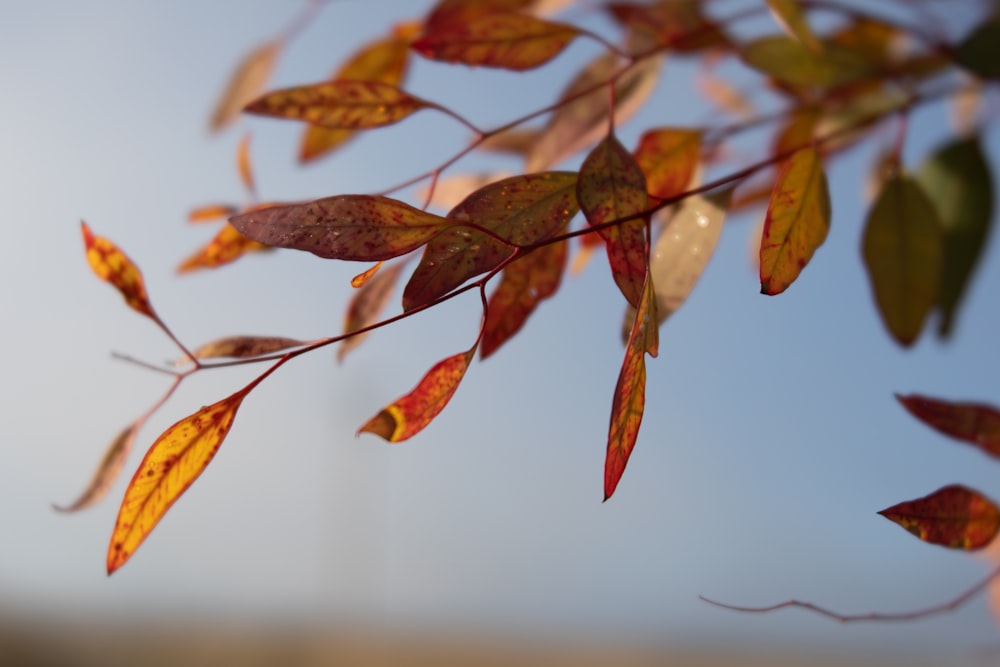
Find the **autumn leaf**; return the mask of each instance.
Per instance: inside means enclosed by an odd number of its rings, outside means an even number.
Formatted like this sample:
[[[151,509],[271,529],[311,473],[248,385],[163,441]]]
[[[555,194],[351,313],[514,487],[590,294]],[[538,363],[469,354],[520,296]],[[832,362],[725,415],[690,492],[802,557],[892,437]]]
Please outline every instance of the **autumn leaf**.
[[[369,268],[353,277],[350,282],[352,287],[356,289],[362,287],[377,274],[384,264],[384,261],[378,261]]]
[[[219,220],[222,218],[226,218],[239,212],[239,209],[235,206],[227,205],[213,204],[194,208],[188,215],[188,222],[199,223]]]
[[[917,339],[927,316],[938,302],[943,251],[943,230],[936,209],[916,180],[906,174],[897,174],[887,181],[866,220],[862,249],[865,264],[879,311],[886,326],[899,344],[909,346]]]
[[[521,71],[538,67],[558,55],[580,32],[572,26],[518,13],[488,13],[474,16],[467,21],[450,21],[440,24],[431,24],[427,33],[412,43],[412,48],[429,59],[475,66],[486,66]]]
[[[393,85],[372,81],[338,80],[283,89],[271,92],[250,103],[245,109],[248,113],[292,120],[299,120],[331,129],[370,129],[389,125],[399,122],[416,111],[433,105],[409,94]]]
[[[896,523],[922,540],[930,543],[957,549],[970,550],[980,549],[990,543],[1000,529],[1000,509],[989,499],[978,492],[959,485],[950,485],[922,498],[897,504],[878,513]]]
[[[138,430],[139,422],[135,422],[122,430],[116,438],[110,443],[85,490],[73,503],[65,506],[53,505],[54,509],[61,512],[75,512],[91,506],[103,499],[118,477],[130,452]]]
[[[590,225],[594,226],[640,213],[649,206],[645,175],[635,159],[612,134],[592,150],[582,165],[578,185],[578,196],[581,207]],[[630,304],[637,308],[642,295],[643,285],[648,268],[645,233],[646,215],[598,231],[604,239],[613,276],[621,291]]]
[[[229,221],[241,233],[265,245],[307,251],[324,258],[360,261],[379,261],[402,255],[419,247],[441,232],[448,224],[445,218],[424,212],[395,199],[372,195],[337,195],[302,204],[277,206],[233,216]]]
[[[565,240],[543,246],[512,262],[504,268],[499,285],[490,297],[482,339],[481,358],[485,359],[519,331],[541,301],[550,297],[558,290],[567,257],[567,244]]]
[[[815,53],[796,39],[782,35],[775,35],[756,39],[743,46],[740,56],[747,65],[771,77],[781,83],[800,88],[833,88],[862,80],[872,75],[875,70],[872,64],[856,51],[833,43],[824,44],[822,53]]]
[[[606,8],[619,23],[645,38],[645,42],[667,47],[674,51],[689,53],[711,48],[724,49],[730,45],[729,40],[716,24],[709,20],[702,10],[703,4],[702,0],[673,0],[668,2],[659,2],[652,4],[613,2],[607,4]]]
[[[271,251],[271,247],[248,238],[235,229],[230,223],[225,223],[219,231],[207,244],[184,260],[178,267],[178,273],[184,274],[199,269],[206,269],[215,268],[230,263],[251,252]]]
[[[915,417],[930,427],[947,436],[972,444],[991,456],[1000,458],[1000,410],[989,405],[975,403],[953,402],[917,395],[896,395],[897,400]]]
[[[821,112],[819,108],[812,106],[798,107],[787,117],[777,133],[772,150],[772,155],[780,155],[795,150],[803,149],[811,144],[818,124],[821,118]]]
[[[822,47],[809,26],[798,0],[766,0],[768,7],[778,23],[787,34],[797,40],[812,51],[818,53],[822,52]]]
[[[358,434],[366,432],[375,434],[393,443],[408,439],[422,430],[442,411],[452,397],[464,375],[474,355],[476,346],[469,350],[447,358],[433,366],[412,391],[389,405],[359,429]]]
[[[345,318],[343,332],[348,333],[374,323],[386,305],[401,274],[404,263],[397,263],[385,268],[367,280],[354,294],[350,301]],[[337,355],[338,361],[342,361],[349,352],[360,344],[367,334],[357,334],[342,341],[339,345]]]
[[[658,356],[658,331],[652,280],[647,272],[627,345],[623,365],[616,385],[611,415],[604,478],[604,501],[613,495],[635,445],[644,412],[646,371],[645,364],[645,355]]]
[[[237,169],[242,183],[249,193],[256,194],[256,188],[252,168],[249,149],[250,147],[250,135],[248,132],[242,139],[239,144],[237,152]]]
[[[763,294],[776,295],[786,290],[795,280],[827,236],[830,222],[830,205],[827,181],[818,152],[812,147],[797,152],[782,165],[769,204],[760,249],[760,270],[761,290]]]
[[[641,138],[634,154],[635,159],[645,176],[649,194],[660,199],[667,199],[680,195],[686,191],[698,165],[700,155],[701,131],[675,128],[658,128],[646,131]]]
[[[257,96],[266,84],[272,72],[281,48],[280,41],[271,41],[261,45],[249,53],[240,63],[230,78],[226,88],[217,103],[210,122],[210,128],[214,131],[220,130],[233,121],[239,114],[247,103]]]
[[[222,358],[231,358],[240,359],[257,357],[296,347],[304,346],[309,342],[283,337],[255,336],[229,336],[203,344],[191,352],[196,359]]]
[[[236,414],[244,398],[256,384],[252,384],[234,394],[179,421],[165,431],[149,449],[125,492],[110,542],[107,557],[107,571],[109,575],[119,568],[130,558],[169,509],[211,462],[229,431]]]
[[[425,26],[428,31],[436,31],[450,24],[463,24],[489,14],[504,13],[510,13],[527,10],[536,3],[536,0],[439,0],[429,12],[425,21]]]
[[[403,308],[407,311],[432,302],[472,277],[494,269],[515,253],[518,247],[526,247],[542,242],[562,230],[578,210],[576,191],[577,174],[571,172],[543,172],[512,177],[492,183],[472,193],[448,214],[449,228],[428,243],[420,262],[404,289]]]
[[[958,44],[955,52],[958,62],[974,74],[980,77],[988,79],[1000,78],[1000,18],[994,18],[978,26]]]
[[[755,110],[753,105],[744,93],[724,79],[711,74],[705,70],[695,80],[695,87],[704,97],[723,111],[733,114],[743,119],[749,120],[755,116]]]
[[[88,263],[94,272],[100,279],[113,285],[120,293],[131,308],[155,321],[159,321],[149,301],[141,273],[131,259],[112,242],[106,238],[94,235],[86,222],[81,222],[81,226]]]

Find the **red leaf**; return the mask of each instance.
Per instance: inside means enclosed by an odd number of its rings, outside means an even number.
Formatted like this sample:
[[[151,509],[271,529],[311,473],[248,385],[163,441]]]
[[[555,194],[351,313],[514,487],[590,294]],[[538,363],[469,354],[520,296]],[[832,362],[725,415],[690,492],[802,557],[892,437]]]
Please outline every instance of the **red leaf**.
[[[992,456],[1000,458],[1000,411],[993,406],[975,403],[950,402],[918,395],[901,396],[897,394],[897,399],[912,415],[932,428],[948,436],[971,444]]]
[[[612,2],[605,6],[616,20],[633,31],[647,42],[666,46],[675,51],[690,52],[711,48],[726,48],[729,44],[729,40],[721,30],[712,22],[708,20],[702,11],[703,2],[699,0],[673,0],[651,4]]]
[[[149,301],[141,273],[138,268],[127,255],[108,239],[93,234],[86,222],[80,222],[85,246],[87,260],[95,274],[104,281],[113,285],[121,294],[130,307],[140,313],[158,322],[157,317]]]
[[[667,199],[683,193],[687,190],[698,163],[700,147],[701,135],[700,131],[669,128],[658,128],[646,132],[641,138],[635,153],[635,159],[645,175],[648,193],[660,199]]]
[[[279,90],[267,94],[250,103],[245,109],[248,113],[294,120],[300,120],[323,127],[337,129],[371,129],[396,123],[418,110],[430,106],[427,102],[411,95],[393,85],[372,81],[341,80],[324,82]]]
[[[394,443],[408,439],[426,427],[444,408],[450,400],[462,379],[475,352],[474,347],[468,351],[446,358],[432,367],[411,392],[392,403],[361,427],[357,433],[370,432]]]
[[[489,14],[515,12],[526,9],[534,4],[537,0],[439,0],[428,14],[425,24],[427,31],[436,31],[449,24],[460,24],[469,22],[473,19]]]
[[[1000,529],[1000,509],[990,500],[978,492],[959,485],[950,485],[922,498],[897,504],[878,513],[901,526],[924,541],[952,548],[967,550],[977,550],[989,544]]]

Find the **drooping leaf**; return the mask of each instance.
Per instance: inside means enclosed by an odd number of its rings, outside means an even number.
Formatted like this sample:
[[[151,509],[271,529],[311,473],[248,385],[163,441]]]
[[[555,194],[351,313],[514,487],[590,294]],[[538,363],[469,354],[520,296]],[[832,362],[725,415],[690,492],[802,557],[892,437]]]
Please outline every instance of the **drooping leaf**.
[[[256,194],[256,189],[251,162],[249,149],[250,147],[250,135],[248,132],[242,139],[239,144],[237,152],[237,169],[243,184],[249,193]]]
[[[233,121],[243,109],[245,105],[257,96],[267,83],[281,49],[281,43],[277,40],[262,44],[245,56],[231,76],[225,90],[216,105],[210,123],[210,128],[214,131],[218,131]]]
[[[52,505],[55,510],[62,512],[74,512],[92,506],[104,498],[117,479],[121,472],[130,452],[138,430],[139,422],[135,422],[122,430],[109,446],[102,457],[86,488],[74,502],[66,506]]]
[[[370,129],[389,125],[399,122],[416,111],[431,106],[428,102],[411,95],[393,85],[372,81],[337,80],[283,89],[268,93],[252,102],[245,109],[248,113],[301,121],[332,129]]]
[[[789,36],[797,40],[812,51],[819,54],[822,50],[822,46],[812,31],[803,13],[798,0],[766,0],[768,7],[778,23]]]
[[[645,355],[658,356],[658,330],[653,281],[647,272],[627,346],[622,368],[616,385],[611,415],[604,478],[604,501],[613,495],[635,445],[644,412],[646,371],[645,364]]]
[[[475,66],[487,66],[519,71],[535,68],[549,61],[561,52],[580,32],[571,25],[541,19],[527,14],[509,13],[488,13],[474,16],[467,21],[432,24],[426,33],[412,44],[412,48],[429,59]]]
[[[396,263],[385,268],[366,281],[354,294],[349,304],[344,323],[343,332],[348,333],[374,323],[386,305],[401,274],[404,263]],[[358,334],[342,341],[339,346],[337,355],[338,361],[342,361],[349,352],[360,344],[367,334]]]
[[[972,550],[980,549],[990,543],[1000,529],[1000,509],[988,498],[976,491],[959,485],[950,485],[922,498],[897,504],[878,513],[896,523],[922,540],[930,543],[957,549]]]
[[[886,326],[898,343],[910,346],[918,337],[928,314],[938,302],[944,242],[942,226],[934,205],[916,180],[906,174],[897,174],[888,180],[867,217],[863,242],[863,256],[879,311]]]
[[[800,88],[833,88],[862,80],[874,72],[873,65],[858,52],[834,43],[825,43],[821,54],[816,53],[797,40],[783,35],[776,35],[756,39],[743,46],[741,56],[746,64],[781,83]]]
[[[94,272],[100,279],[113,285],[121,294],[128,305],[138,312],[154,320],[158,319],[149,300],[140,271],[130,258],[108,239],[94,235],[86,222],[80,222],[88,262]]]
[[[934,429],[950,437],[972,444],[991,456],[1000,458],[1000,410],[992,406],[978,403],[953,402],[917,395],[896,395],[897,399],[913,416]]]
[[[660,199],[667,199],[681,194],[685,192],[696,170],[700,155],[701,135],[700,131],[674,128],[656,128],[644,133],[634,154],[635,160],[645,175],[647,189],[649,194]]]
[[[307,251],[324,258],[360,261],[379,261],[402,255],[419,247],[441,232],[448,224],[446,219],[420,210],[394,199],[372,195],[337,195],[306,203],[277,206],[234,216],[229,221],[239,232],[265,245]]]
[[[710,49],[727,49],[730,45],[730,40],[721,29],[704,14],[702,0],[660,0],[651,4],[620,2],[610,2],[605,7],[618,22],[638,35],[642,44],[665,46],[673,51],[687,53]]]
[[[988,79],[1000,78],[1000,18],[994,17],[973,29],[957,46],[955,52],[958,62],[974,74],[980,77]]]
[[[240,359],[257,357],[304,345],[308,342],[284,337],[252,336],[229,336],[205,343],[191,352],[196,359],[223,358],[231,358]]]
[[[591,145],[606,134],[612,112],[608,88],[612,84],[614,91],[613,126],[620,126],[637,111],[648,98],[656,84],[664,61],[662,56],[645,58],[615,78],[623,65],[615,54],[604,53],[588,63],[586,67],[576,75],[558,98],[558,107],[527,153],[525,169],[528,173],[547,169]]]
[[[475,353],[475,346],[469,350],[444,359],[431,368],[412,391],[393,402],[361,427],[357,433],[370,432],[392,443],[403,441],[415,435],[429,424],[444,408],[452,397],[464,375]]]
[[[449,228],[428,243],[420,262],[404,289],[403,308],[409,310],[432,302],[472,277],[494,269],[516,252],[516,248],[530,246],[543,241],[562,230],[579,209],[576,194],[577,175],[572,172],[545,172],[516,176],[492,183],[471,194],[448,214]]]
[[[760,249],[760,270],[761,290],[762,294],[775,295],[781,293],[791,285],[827,236],[830,222],[830,203],[826,178],[818,152],[813,148],[806,148],[794,154],[780,168],[768,208]]]
[[[170,426],[150,447],[126,490],[111,538],[107,558],[107,570],[109,575],[123,565],[133,554],[169,509],[211,462],[229,431],[237,411],[246,395],[255,383],[222,400],[204,408]]]
[[[271,247],[250,239],[239,232],[231,224],[227,223],[222,226],[217,234],[204,246],[185,259],[178,267],[178,273],[184,274],[199,269],[211,269],[230,263],[251,252],[271,251]]]
[[[481,358],[485,359],[519,331],[541,301],[550,297],[558,290],[566,263],[567,253],[567,241],[559,242],[543,246],[506,266],[502,274],[500,283],[490,297],[481,346]]]
[[[917,177],[928,197],[935,205],[944,229],[944,253],[939,300],[941,315],[938,332],[941,337],[947,337],[951,332],[961,303],[992,226],[994,209],[992,176],[978,137],[970,137],[953,141],[937,150],[920,167]]]
[[[649,203],[645,175],[636,160],[613,135],[609,135],[590,152],[581,167],[577,190],[580,206],[590,225],[595,226],[637,214],[646,209]],[[645,232],[646,216],[638,218],[599,230],[601,237],[605,240],[611,271],[616,283],[629,303],[638,308],[648,268],[648,262]]]

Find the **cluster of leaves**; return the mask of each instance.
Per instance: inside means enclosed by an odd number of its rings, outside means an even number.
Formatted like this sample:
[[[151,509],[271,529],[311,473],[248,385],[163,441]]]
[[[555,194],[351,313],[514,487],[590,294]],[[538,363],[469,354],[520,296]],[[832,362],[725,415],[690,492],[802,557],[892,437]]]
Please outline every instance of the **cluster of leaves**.
[[[644,409],[646,358],[657,356],[659,326],[685,302],[711,257],[728,211],[765,207],[759,248],[760,292],[778,296],[797,280],[827,236],[832,215],[825,168],[840,152],[889,126],[897,139],[875,164],[874,198],[863,230],[863,258],[878,310],[890,335],[903,347],[916,342],[933,310],[940,314],[939,336],[950,335],[992,222],[992,178],[975,121],[948,139],[912,173],[901,164],[908,116],[914,108],[937,99],[973,99],[990,79],[1000,78],[1000,19],[986,14],[965,37],[953,38],[830,0],[766,0],[720,17],[709,12],[713,3],[691,0],[595,3],[584,10],[610,19],[617,41],[550,16],[568,4],[527,0],[440,0],[423,19],[400,24],[353,54],[327,81],[260,93],[284,45],[323,3],[314,1],[293,28],[251,52],[237,69],[212,118],[216,129],[231,123],[240,111],[306,123],[299,154],[303,163],[325,157],[361,132],[394,124],[421,110],[444,114],[473,135],[466,148],[431,170],[383,194],[339,194],[305,202],[258,203],[245,139],[238,154],[239,171],[254,203],[248,207],[215,205],[194,210],[192,221],[227,218],[216,238],[181,264],[181,271],[221,266],[251,251],[285,247],[332,259],[373,263],[351,282],[356,289],[340,335],[309,341],[271,337],[227,337],[190,350],[177,340],[152,308],[137,267],[114,244],[82,226],[88,259],[96,274],[119,289],[129,306],[157,324],[183,351],[182,365],[164,370],[174,378],[166,395],[117,438],[84,495],[67,510],[95,503],[110,487],[143,423],[189,374],[235,364],[270,363],[265,372],[237,392],[177,422],[152,443],[126,491],[108,551],[109,574],[126,562],[168,509],[208,465],[226,436],[245,397],[263,380],[292,358],[341,341],[341,357],[369,331],[426,310],[468,291],[478,291],[483,307],[481,330],[470,347],[435,364],[414,387],[359,428],[395,443],[416,435],[444,409],[476,356],[489,357],[521,329],[537,307],[558,291],[574,244],[579,265],[602,247],[626,308],[624,358],[612,401],[604,479],[605,501],[615,492],[637,440]],[[603,47],[600,55],[583,65],[553,102],[499,127],[485,130],[447,107],[406,91],[406,73],[413,58],[525,72],[555,59],[573,40],[591,40]],[[749,99],[706,70],[703,91],[737,119],[711,127],[650,127],[630,151],[615,132],[647,100],[669,54],[701,59],[706,68],[726,57],[744,63],[782,103],[778,112],[758,115]],[[995,537],[1000,511],[982,495],[954,485],[923,499],[890,507],[882,513],[928,541],[967,549],[979,548]],[[997,455],[1000,415],[985,407],[908,396],[899,400],[921,420]],[[524,174],[446,181],[441,176],[472,151],[499,151],[522,156]],[[725,169],[730,140],[761,127],[772,127],[771,146],[757,162]],[[428,212],[432,200],[457,182],[467,186],[444,216]],[[409,261],[417,262],[402,288],[402,312],[379,320]],[[773,34],[741,39],[740,22],[772,15]],[[388,195],[423,180],[430,185],[419,206]],[[553,169],[578,154],[583,159],[576,170]]]

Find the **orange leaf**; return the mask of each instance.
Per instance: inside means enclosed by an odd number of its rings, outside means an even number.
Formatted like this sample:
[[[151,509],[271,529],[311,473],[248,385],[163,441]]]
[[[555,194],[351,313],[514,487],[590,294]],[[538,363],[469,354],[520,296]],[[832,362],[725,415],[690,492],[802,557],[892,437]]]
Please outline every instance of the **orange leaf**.
[[[249,150],[250,144],[250,134],[246,133],[240,142],[237,152],[237,167],[242,182],[246,188],[251,194],[255,194],[256,190],[251,163]]]
[[[377,274],[383,265],[383,261],[379,261],[363,272],[355,276],[351,280],[351,286],[356,289],[362,287]]]
[[[950,402],[918,395],[901,396],[897,394],[896,399],[916,418],[938,431],[948,436],[974,445],[989,455],[1000,458],[1000,410],[992,406],[975,403]]]
[[[138,312],[159,321],[149,301],[140,271],[130,258],[108,239],[93,234],[86,222],[81,222],[81,226],[88,262],[96,275],[101,279],[117,288],[129,306]]]
[[[211,241],[182,262],[178,268],[178,273],[187,273],[197,269],[215,268],[232,262],[250,252],[256,252],[270,250],[269,246],[250,239],[239,232],[231,224],[226,223]]]
[[[481,358],[485,359],[519,331],[540,302],[554,294],[559,287],[567,256],[567,243],[562,241],[543,246],[505,266],[500,283],[489,299],[487,316],[482,339]]]
[[[372,81],[345,81],[330,81],[278,90],[267,94],[250,103],[245,110],[250,113],[267,116],[302,121],[332,129],[371,129],[396,123],[418,110],[430,106],[427,102],[411,95],[393,85]]]
[[[107,558],[107,570],[110,575],[125,563],[142,543],[172,505],[188,488],[212,460],[229,431],[237,411],[246,395],[256,385],[252,385],[179,421],[165,431],[151,446],[127,488],[110,542]]]
[[[280,51],[281,44],[277,40],[263,44],[250,52],[243,60],[232,75],[222,96],[218,101],[210,123],[210,128],[214,131],[218,131],[230,123],[236,118],[246,104],[259,94],[269,78]]]
[[[203,345],[192,351],[193,356],[198,359],[219,358],[251,358],[305,345],[307,341],[278,337],[254,336],[231,336],[212,341]]]
[[[595,226],[637,214],[648,207],[648,199],[645,175],[637,162],[613,135],[609,135],[589,153],[581,168],[578,184],[578,196],[581,207],[590,225]],[[645,216],[599,230],[606,243],[612,274],[621,291],[632,306],[638,307],[648,266],[645,239]]]
[[[475,346],[468,351],[446,358],[432,367],[413,390],[384,409],[360,428],[358,433],[368,432],[379,436],[390,442],[398,442],[408,439],[426,427],[444,408],[452,397],[464,375],[475,353]]]
[[[699,158],[701,135],[700,131],[668,128],[657,128],[644,133],[635,152],[635,159],[645,175],[648,193],[660,199],[666,199],[685,193],[695,172]]]
[[[448,225],[445,218],[424,212],[400,201],[386,197],[369,195],[337,195],[302,204],[283,205],[240,214],[230,218],[231,224],[243,234],[265,245],[307,251],[324,258],[360,261],[380,261],[407,253],[426,243]]]
[[[781,166],[769,204],[760,249],[760,269],[761,293],[772,295],[780,294],[791,285],[825,239],[829,229],[830,219],[830,203],[826,179],[818,153],[814,148],[807,148],[796,153]]]
[[[377,273],[360,286],[351,299],[345,319],[343,331],[348,333],[374,323],[386,305],[400,276],[404,264],[396,263]],[[342,361],[349,351],[358,346],[367,335],[367,333],[355,335],[342,341],[339,346],[337,355],[338,361]]]
[[[213,221],[233,215],[240,210],[234,206],[214,204],[216,205],[208,205],[196,208],[191,211],[188,216],[188,222],[197,223]]]
[[[558,55],[580,32],[572,26],[549,21],[523,14],[511,13],[489,13],[474,16],[467,21],[432,24],[425,35],[412,44],[412,48],[429,59],[475,66],[488,66],[520,71],[538,67]]]
[[[72,504],[65,506],[52,505],[59,512],[74,512],[89,507],[98,502],[106,495],[118,477],[130,452],[138,430],[139,421],[128,426],[114,439],[105,452],[84,492]]]
[[[894,522],[924,541],[956,549],[975,550],[986,546],[995,536],[1000,528],[1000,509],[989,499],[978,492],[959,485],[950,485],[922,498],[897,504],[878,513]]]
[[[577,175],[572,172],[543,172],[512,177],[492,183],[472,193],[447,215],[452,227],[429,242],[419,264],[404,289],[403,308],[409,310],[430,303],[474,276],[494,269],[515,253],[517,247],[528,247],[541,242],[560,232],[577,212],[576,187]]]
[[[810,106],[795,109],[786,120],[783,126],[776,136],[772,151],[775,156],[789,151],[804,148],[812,142],[816,128],[821,116],[819,108]]]
[[[604,484],[604,501],[613,496],[636,442],[644,411],[646,370],[645,365],[645,355],[656,356],[658,352],[658,330],[652,280],[647,272],[636,311],[635,318],[630,334],[623,364],[615,390],[610,422]]]

